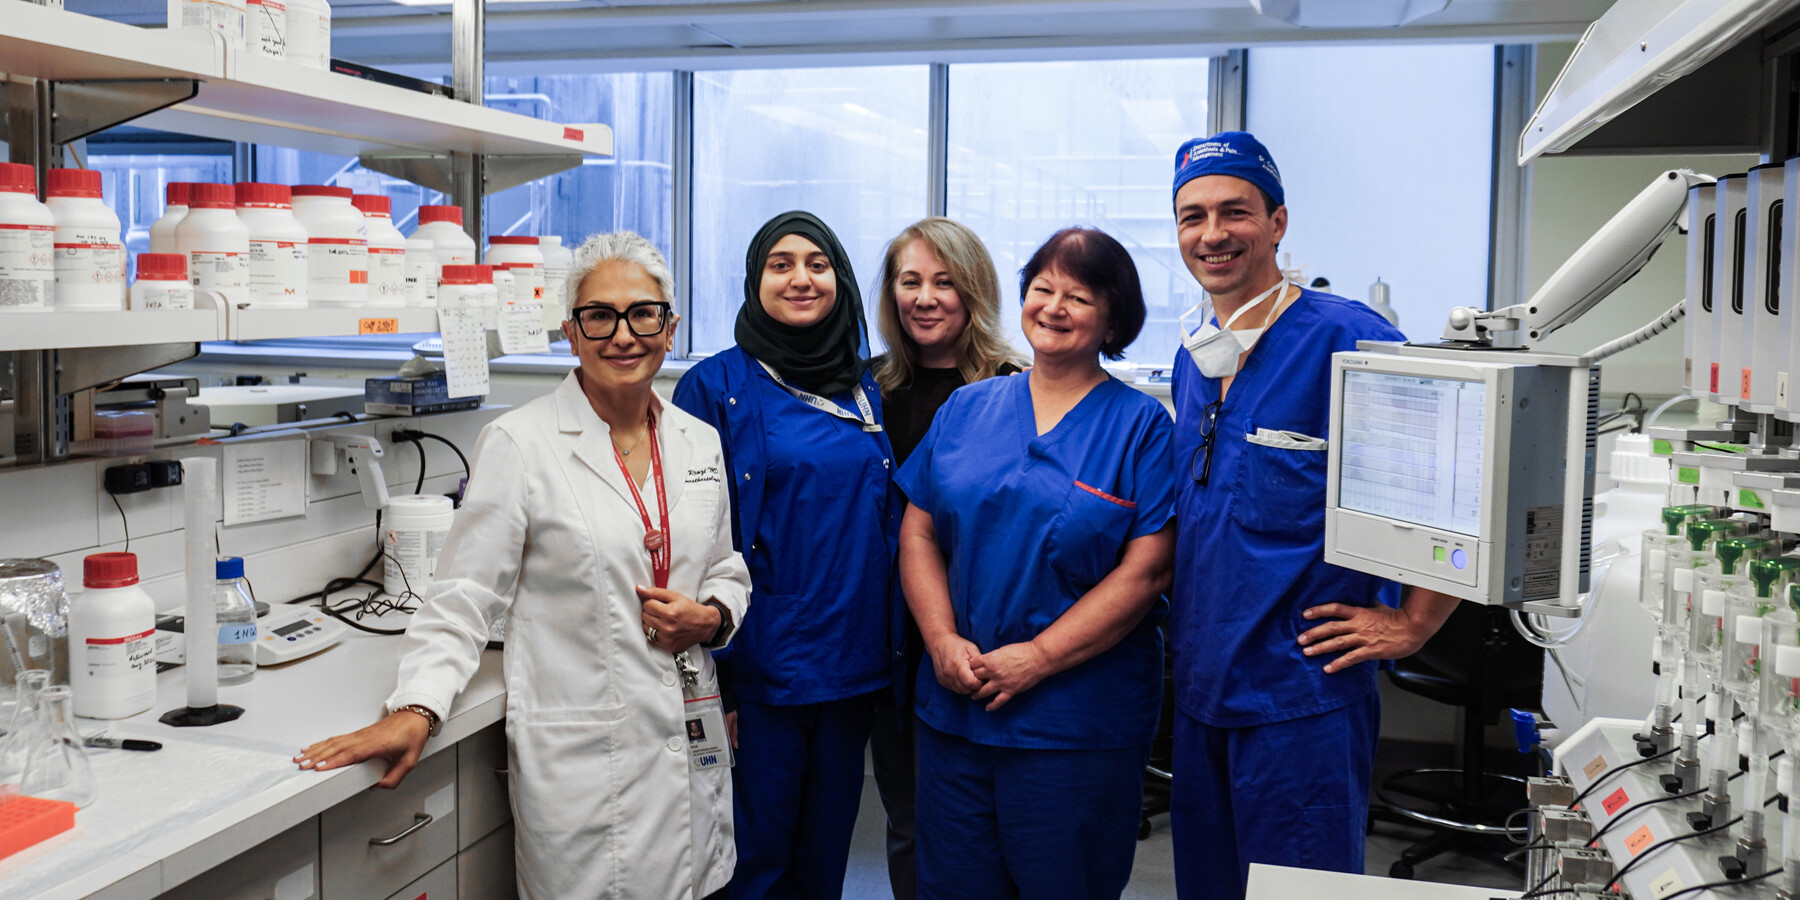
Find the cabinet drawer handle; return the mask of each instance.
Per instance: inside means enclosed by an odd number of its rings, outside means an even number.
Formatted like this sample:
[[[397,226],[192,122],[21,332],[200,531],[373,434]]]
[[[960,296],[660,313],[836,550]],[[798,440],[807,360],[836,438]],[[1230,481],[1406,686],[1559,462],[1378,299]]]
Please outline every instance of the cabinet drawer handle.
[[[434,816],[421,812],[414,815],[414,824],[403,831],[391,837],[385,838],[371,838],[369,842],[372,846],[391,846],[405,839],[434,821]]]

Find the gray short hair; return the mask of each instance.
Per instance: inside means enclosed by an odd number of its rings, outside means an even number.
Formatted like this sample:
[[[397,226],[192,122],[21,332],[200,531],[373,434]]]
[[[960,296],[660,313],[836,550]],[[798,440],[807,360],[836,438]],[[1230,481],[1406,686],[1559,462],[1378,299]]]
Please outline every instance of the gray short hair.
[[[624,230],[590,236],[573,251],[573,262],[566,277],[562,317],[567,320],[576,302],[579,289],[583,281],[602,263],[617,261],[639,264],[659,284],[663,300],[673,306],[675,301],[673,277],[663,254],[645,238],[633,231]]]

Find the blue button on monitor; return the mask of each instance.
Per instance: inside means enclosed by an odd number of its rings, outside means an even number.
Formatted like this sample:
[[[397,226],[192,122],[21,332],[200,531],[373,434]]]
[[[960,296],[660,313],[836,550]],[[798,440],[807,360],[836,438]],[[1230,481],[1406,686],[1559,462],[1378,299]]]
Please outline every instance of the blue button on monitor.
[[[1466,568],[1467,562],[1467,554],[1463,549],[1457,548],[1452,551],[1450,558],[1454,567],[1460,570]]]

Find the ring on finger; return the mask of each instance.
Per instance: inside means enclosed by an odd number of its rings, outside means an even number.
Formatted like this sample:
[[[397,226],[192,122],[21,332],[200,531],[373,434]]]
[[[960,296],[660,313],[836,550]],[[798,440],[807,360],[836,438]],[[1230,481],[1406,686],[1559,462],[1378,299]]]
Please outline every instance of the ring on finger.
[[[654,626],[648,626],[644,633],[647,641],[652,644],[656,643],[658,636],[658,629]]]

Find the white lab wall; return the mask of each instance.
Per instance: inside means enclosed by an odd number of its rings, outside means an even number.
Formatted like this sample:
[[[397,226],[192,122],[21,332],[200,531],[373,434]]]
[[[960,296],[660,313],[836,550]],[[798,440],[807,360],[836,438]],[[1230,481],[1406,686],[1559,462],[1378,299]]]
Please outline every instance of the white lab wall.
[[[102,471],[109,466],[147,458],[165,459],[204,455],[219,459],[226,444],[307,440],[328,434],[372,434],[382,437],[403,426],[446,436],[471,455],[479,428],[503,411],[498,406],[481,409],[419,418],[391,418],[317,427],[159,450],[145,457],[78,459],[51,465],[0,472],[0,556],[50,559],[62,568],[71,591],[79,590],[82,559],[90,553],[126,549],[121,513],[101,487]],[[364,508],[355,476],[344,471],[332,476],[308,476],[309,500],[306,516],[221,528],[218,535],[220,554],[245,557],[246,571],[260,600],[278,603],[315,590],[331,577],[355,574],[374,554],[374,512]],[[156,599],[159,610],[174,610],[184,602],[183,488],[176,486],[118,497],[130,530],[130,550],[138,556],[143,587]],[[419,473],[418,453],[409,445],[396,445],[385,438],[384,472],[391,494],[410,493]],[[448,448],[427,441],[425,492],[453,491],[462,476],[462,465]]]

